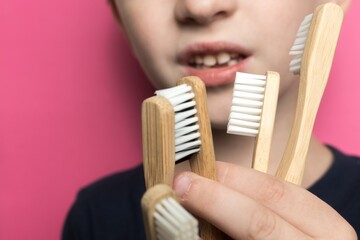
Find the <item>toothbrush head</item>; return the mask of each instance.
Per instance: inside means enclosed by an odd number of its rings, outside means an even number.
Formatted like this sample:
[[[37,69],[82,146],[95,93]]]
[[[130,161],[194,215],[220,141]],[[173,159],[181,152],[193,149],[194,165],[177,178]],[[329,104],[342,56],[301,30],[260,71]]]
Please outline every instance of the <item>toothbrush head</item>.
[[[233,94],[232,105],[227,128],[227,133],[246,136],[256,137],[259,132],[262,110],[265,91],[266,81],[266,76],[264,75],[246,74],[248,73],[237,72],[235,81]]]
[[[198,221],[177,202],[175,194],[169,186],[162,184],[158,184],[148,190],[143,196],[141,202],[147,237],[150,240],[174,239],[175,240],[198,240]]]
[[[150,97],[143,102],[142,107],[142,134],[144,171],[146,187],[148,188],[160,183],[164,183],[172,186],[173,176],[174,178],[175,163],[189,159],[190,165],[192,171],[204,177],[215,179],[216,175],[215,170],[215,160],[210,123],[208,116],[206,98],[206,92],[204,83],[198,77],[185,77],[177,82],[178,87],[156,91],[157,96]]]
[[[307,39],[309,31],[313,17],[313,13],[308,15],[307,15],[302,22],[296,35],[296,38],[292,47],[289,53],[289,55],[294,56],[290,63],[290,72],[291,72],[296,75],[300,74],[301,64],[305,46]]]
[[[196,103],[194,99],[195,95],[192,90],[192,87],[186,84],[181,84],[181,85],[167,89],[159,90],[155,92],[157,96],[161,96],[166,98],[172,105],[174,110],[175,116],[175,161],[177,162],[192,154],[199,152],[201,143],[200,139],[200,135],[198,122],[198,118],[196,115],[197,111],[195,107]]]
[[[321,71],[324,76],[328,76],[331,66],[343,18],[343,11],[341,7],[334,3],[330,2],[318,6],[313,13],[306,16],[302,22],[298,31],[293,45],[289,53],[293,58],[290,63],[290,71],[296,75],[302,75],[307,74],[317,68],[321,67],[322,71]],[[327,52],[326,56],[321,53]]]

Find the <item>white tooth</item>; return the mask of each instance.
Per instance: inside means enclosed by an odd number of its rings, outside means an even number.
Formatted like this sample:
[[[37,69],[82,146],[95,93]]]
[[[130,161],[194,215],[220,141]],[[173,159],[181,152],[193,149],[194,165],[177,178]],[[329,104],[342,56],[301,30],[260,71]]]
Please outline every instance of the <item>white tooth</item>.
[[[224,64],[231,60],[230,54],[229,54],[225,52],[222,52],[218,54],[217,57],[217,63],[220,64]]]
[[[230,55],[232,59],[239,57],[238,56],[238,54],[236,53],[231,53]]]
[[[200,64],[198,65],[203,64],[203,57],[198,55],[196,57],[195,55],[195,60],[196,64]]]
[[[228,62],[227,65],[230,66],[234,65],[238,63],[238,60],[232,60]]]
[[[210,67],[215,66],[216,64],[216,60],[215,56],[211,55],[205,55],[204,59],[203,60],[204,65]]]

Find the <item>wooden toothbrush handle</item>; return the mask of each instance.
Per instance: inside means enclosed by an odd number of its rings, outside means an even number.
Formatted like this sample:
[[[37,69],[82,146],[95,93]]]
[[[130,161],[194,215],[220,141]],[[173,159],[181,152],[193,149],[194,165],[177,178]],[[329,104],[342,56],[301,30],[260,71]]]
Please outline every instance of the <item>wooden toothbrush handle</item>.
[[[154,214],[156,211],[155,207],[157,203],[161,202],[161,200],[165,199],[170,197],[174,199],[178,199],[176,195],[173,191],[171,187],[165,184],[160,183],[153,186],[148,189],[147,190],[143,195],[141,201],[141,206],[144,223],[145,231],[147,240],[155,240],[157,239],[157,235],[156,231]]]
[[[192,155],[189,161],[190,161],[191,170],[197,174],[204,177],[214,180],[216,180],[216,169],[215,162],[216,164],[214,149],[211,126],[208,114],[207,99],[205,86],[200,78],[193,76],[188,76],[190,77],[185,77],[178,81],[176,85],[186,84],[191,86],[194,93],[195,94],[195,98],[197,114],[199,127],[201,145],[198,153]]]
[[[171,188],[173,182],[175,166],[175,152],[174,113],[172,105],[165,97],[155,96],[145,100],[142,105],[142,132],[143,154],[144,175],[146,187],[148,189],[155,185],[160,183],[169,185]]]
[[[259,128],[259,132],[257,136],[255,141],[255,145],[253,155],[252,168],[262,172],[267,173],[269,161],[272,138],[274,126],[278,98],[280,79],[279,73],[275,72],[268,71],[266,75],[266,83],[263,104],[261,118],[261,123]]]
[[[212,180],[216,180],[216,162],[213,143],[212,132],[210,122],[208,114],[207,102],[206,89],[204,84],[200,78],[193,76],[188,76],[190,77],[185,77],[178,81],[177,85],[186,84],[191,86],[195,96],[196,105],[199,128],[201,144],[200,151],[196,154],[192,155],[189,161],[190,163],[191,169],[194,173]],[[229,239],[225,234],[209,223],[199,218],[200,231],[200,235],[203,240],[215,240]],[[212,189],[206,189],[210,191]]]
[[[232,239],[220,230],[218,229],[214,226],[204,220],[200,218],[197,218],[199,222],[200,236],[202,240],[228,240]]]

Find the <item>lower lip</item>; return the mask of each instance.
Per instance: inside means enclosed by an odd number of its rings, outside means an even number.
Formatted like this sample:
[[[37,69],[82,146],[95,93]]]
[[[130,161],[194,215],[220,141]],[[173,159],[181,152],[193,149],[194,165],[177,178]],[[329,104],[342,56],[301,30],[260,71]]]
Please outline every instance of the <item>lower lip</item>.
[[[245,68],[245,66],[248,60],[248,57],[231,66],[218,67],[205,69],[198,69],[191,67],[187,66],[185,67],[185,71],[186,75],[197,76],[201,78],[207,87],[215,87],[223,85],[232,84],[234,81],[236,72],[243,72]]]

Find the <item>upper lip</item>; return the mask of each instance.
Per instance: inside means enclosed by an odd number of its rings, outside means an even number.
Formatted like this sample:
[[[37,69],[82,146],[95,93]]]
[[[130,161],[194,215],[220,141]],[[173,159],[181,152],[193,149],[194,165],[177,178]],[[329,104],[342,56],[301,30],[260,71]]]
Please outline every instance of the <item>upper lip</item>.
[[[234,43],[228,42],[198,42],[200,43],[195,43],[188,46],[183,49],[178,56],[178,61],[182,64],[187,65],[190,61],[190,59],[197,55],[216,54],[221,52],[236,53],[245,58],[250,55],[250,52],[239,45]]]

